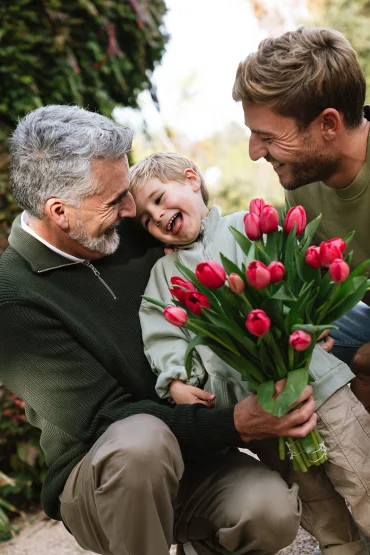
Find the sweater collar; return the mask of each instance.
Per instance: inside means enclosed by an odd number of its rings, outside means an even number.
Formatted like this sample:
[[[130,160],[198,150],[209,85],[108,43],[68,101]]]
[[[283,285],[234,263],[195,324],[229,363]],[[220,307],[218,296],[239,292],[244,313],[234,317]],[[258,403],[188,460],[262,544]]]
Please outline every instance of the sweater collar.
[[[11,229],[11,233],[9,237],[9,244],[30,266],[33,271],[39,273],[58,268],[77,264],[80,262],[74,262],[55,252],[39,241],[34,237],[22,229],[21,224],[21,216],[19,215],[14,221]]]
[[[192,243],[187,245],[179,246],[178,249],[190,249],[202,238],[205,242],[208,237],[212,237],[219,224],[221,217],[218,208],[212,207],[209,212],[208,216],[201,221],[200,231],[199,235],[196,240]]]

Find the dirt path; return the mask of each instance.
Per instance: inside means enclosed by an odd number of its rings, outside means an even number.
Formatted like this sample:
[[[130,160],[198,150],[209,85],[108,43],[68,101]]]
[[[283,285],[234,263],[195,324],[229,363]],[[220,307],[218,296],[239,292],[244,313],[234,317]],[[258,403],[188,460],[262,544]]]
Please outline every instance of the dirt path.
[[[21,533],[21,534],[11,541],[0,545],[0,555],[94,555],[92,552],[83,550],[75,541],[60,522],[46,520],[27,525]],[[315,543],[308,534],[301,529],[296,540],[291,546],[281,551],[280,555],[307,555],[312,553]]]

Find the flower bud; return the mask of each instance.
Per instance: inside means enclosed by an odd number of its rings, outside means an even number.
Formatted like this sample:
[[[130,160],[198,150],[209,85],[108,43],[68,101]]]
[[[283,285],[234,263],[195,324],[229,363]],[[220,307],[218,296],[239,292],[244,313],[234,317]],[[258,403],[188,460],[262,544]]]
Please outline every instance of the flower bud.
[[[329,274],[333,281],[338,282],[342,282],[346,280],[350,272],[350,270],[349,266],[345,261],[340,258],[336,259],[335,259],[329,267]]]
[[[275,208],[270,205],[266,205],[262,210],[260,216],[260,221],[259,226],[262,233],[268,234],[273,232],[278,229],[279,217],[278,212]]]
[[[249,212],[244,217],[244,223],[246,236],[251,240],[256,240],[260,238],[262,234],[260,230],[259,224],[260,222],[259,218],[256,214]]]
[[[281,281],[283,279],[285,272],[285,268],[283,264],[278,261],[274,261],[269,264],[268,269],[270,273],[270,282],[273,283]]]
[[[195,274],[199,281],[205,286],[209,288],[218,288],[222,286],[225,282],[226,278],[226,273],[223,267],[219,263],[212,261],[197,264]]]
[[[210,304],[208,299],[206,295],[202,293],[196,292],[191,292],[187,294],[185,301],[186,306],[196,315],[200,315],[202,311],[202,308],[210,308]]]
[[[290,208],[286,216],[284,223],[284,231],[288,233],[292,230],[296,223],[296,235],[301,234],[304,230],[306,226],[307,220],[305,210],[303,206],[300,205]]]
[[[342,259],[342,254],[346,247],[346,243],[342,239],[338,238],[335,238],[325,242],[320,243],[320,259],[322,265],[328,267],[334,260],[339,258]]]
[[[243,279],[237,274],[235,273],[231,273],[228,278],[228,283],[230,290],[237,294],[238,294],[242,293],[245,287],[245,283]]]
[[[329,267],[335,259],[342,259],[342,252],[340,243],[337,242],[337,240],[332,240],[325,242],[320,243],[320,258],[322,266]]]
[[[252,199],[250,202],[249,209],[250,213],[257,214],[255,215],[260,216],[261,212],[265,205],[265,203],[263,199],[261,199],[255,198],[257,199]]]
[[[259,336],[263,336],[267,334],[270,328],[271,322],[270,318],[266,314],[263,310],[256,309],[251,311],[248,315],[245,325],[248,330],[252,335]]]
[[[303,331],[299,330],[294,332],[290,335],[289,342],[290,346],[292,346],[295,350],[299,351],[303,351],[307,349],[310,345],[312,341],[312,339],[310,335]]]
[[[248,266],[246,270],[246,277],[250,285],[259,290],[264,288],[270,283],[271,279],[270,272],[268,268],[262,262],[258,261],[252,261]]]
[[[307,249],[305,256],[305,260],[308,265],[312,267],[317,269],[321,267],[320,249],[321,248],[316,246],[312,246]]]
[[[186,323],[188,319],[187,314],[185,310],[179,307],[173,306],[169,306],[164,309],[164,315],[167,321],[168,321],[172,324],[178,327],[183,327]]]

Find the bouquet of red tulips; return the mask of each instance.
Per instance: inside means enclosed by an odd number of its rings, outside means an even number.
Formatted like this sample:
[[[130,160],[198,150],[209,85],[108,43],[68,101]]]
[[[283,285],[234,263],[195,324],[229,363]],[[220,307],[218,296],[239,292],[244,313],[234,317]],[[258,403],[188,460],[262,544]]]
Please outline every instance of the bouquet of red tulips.
[[[199,345],[206,345],[227,364],[241,373],[243,379],[248,381],[248,389],[256,394],[264,410],[281,417],[299,397],[310,380],[309,365],[315,344],[324,330],[333,329],[332,322],[346,313],[362,299],[369,285],[367,275],[363,275],[370,262],[366,261],[351,272],[349,266],[351,252],[344,258],[343,253],[354,233],[342,239],[335,238],[316,246],[311,244],[320,222],[321,215],[307,225],[305,211],[302,205],[279,211],[259,198],[250,202],[250,211],[244,216],[245,235],[231,227],[231,231],[245,255],[245,263],[240,267],[221,254],[222,265],[211,261],[198,264],[195,273],[182,265],[176,264],[185,279],[173,276],[171,292],[174,304],[170,306],[150,297],[146,299],[164,308],[164,317],[175,326],[185,326],[194,336],[187,349],[184,362],[187,372],[191,375],[193,350]],[[321,464],[327,460],[327,449],[315,428],[309,435],[302,439],[281,438],[279,444],[280,458],[285,459],[287,447],[296,468],[306,472],[308,466]],[[282,393],[276,397],[274,393],[274,382],[286,377],[286,384]]]

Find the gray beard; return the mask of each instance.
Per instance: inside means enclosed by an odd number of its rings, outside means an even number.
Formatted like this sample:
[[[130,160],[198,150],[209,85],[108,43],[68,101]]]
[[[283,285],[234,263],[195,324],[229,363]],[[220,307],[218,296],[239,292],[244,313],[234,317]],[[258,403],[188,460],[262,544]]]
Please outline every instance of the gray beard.
[[[76,229],[69,233],[70,237],[87,249],[94,252],[98,252],[103,255],[108,255],[112,254],[116,251],[118,247],[120,242],[120,238],[116,230],[108,236],[103,235],[100,237],[92,237],[88,235],[81,219],[78,219],[76,223]]]

